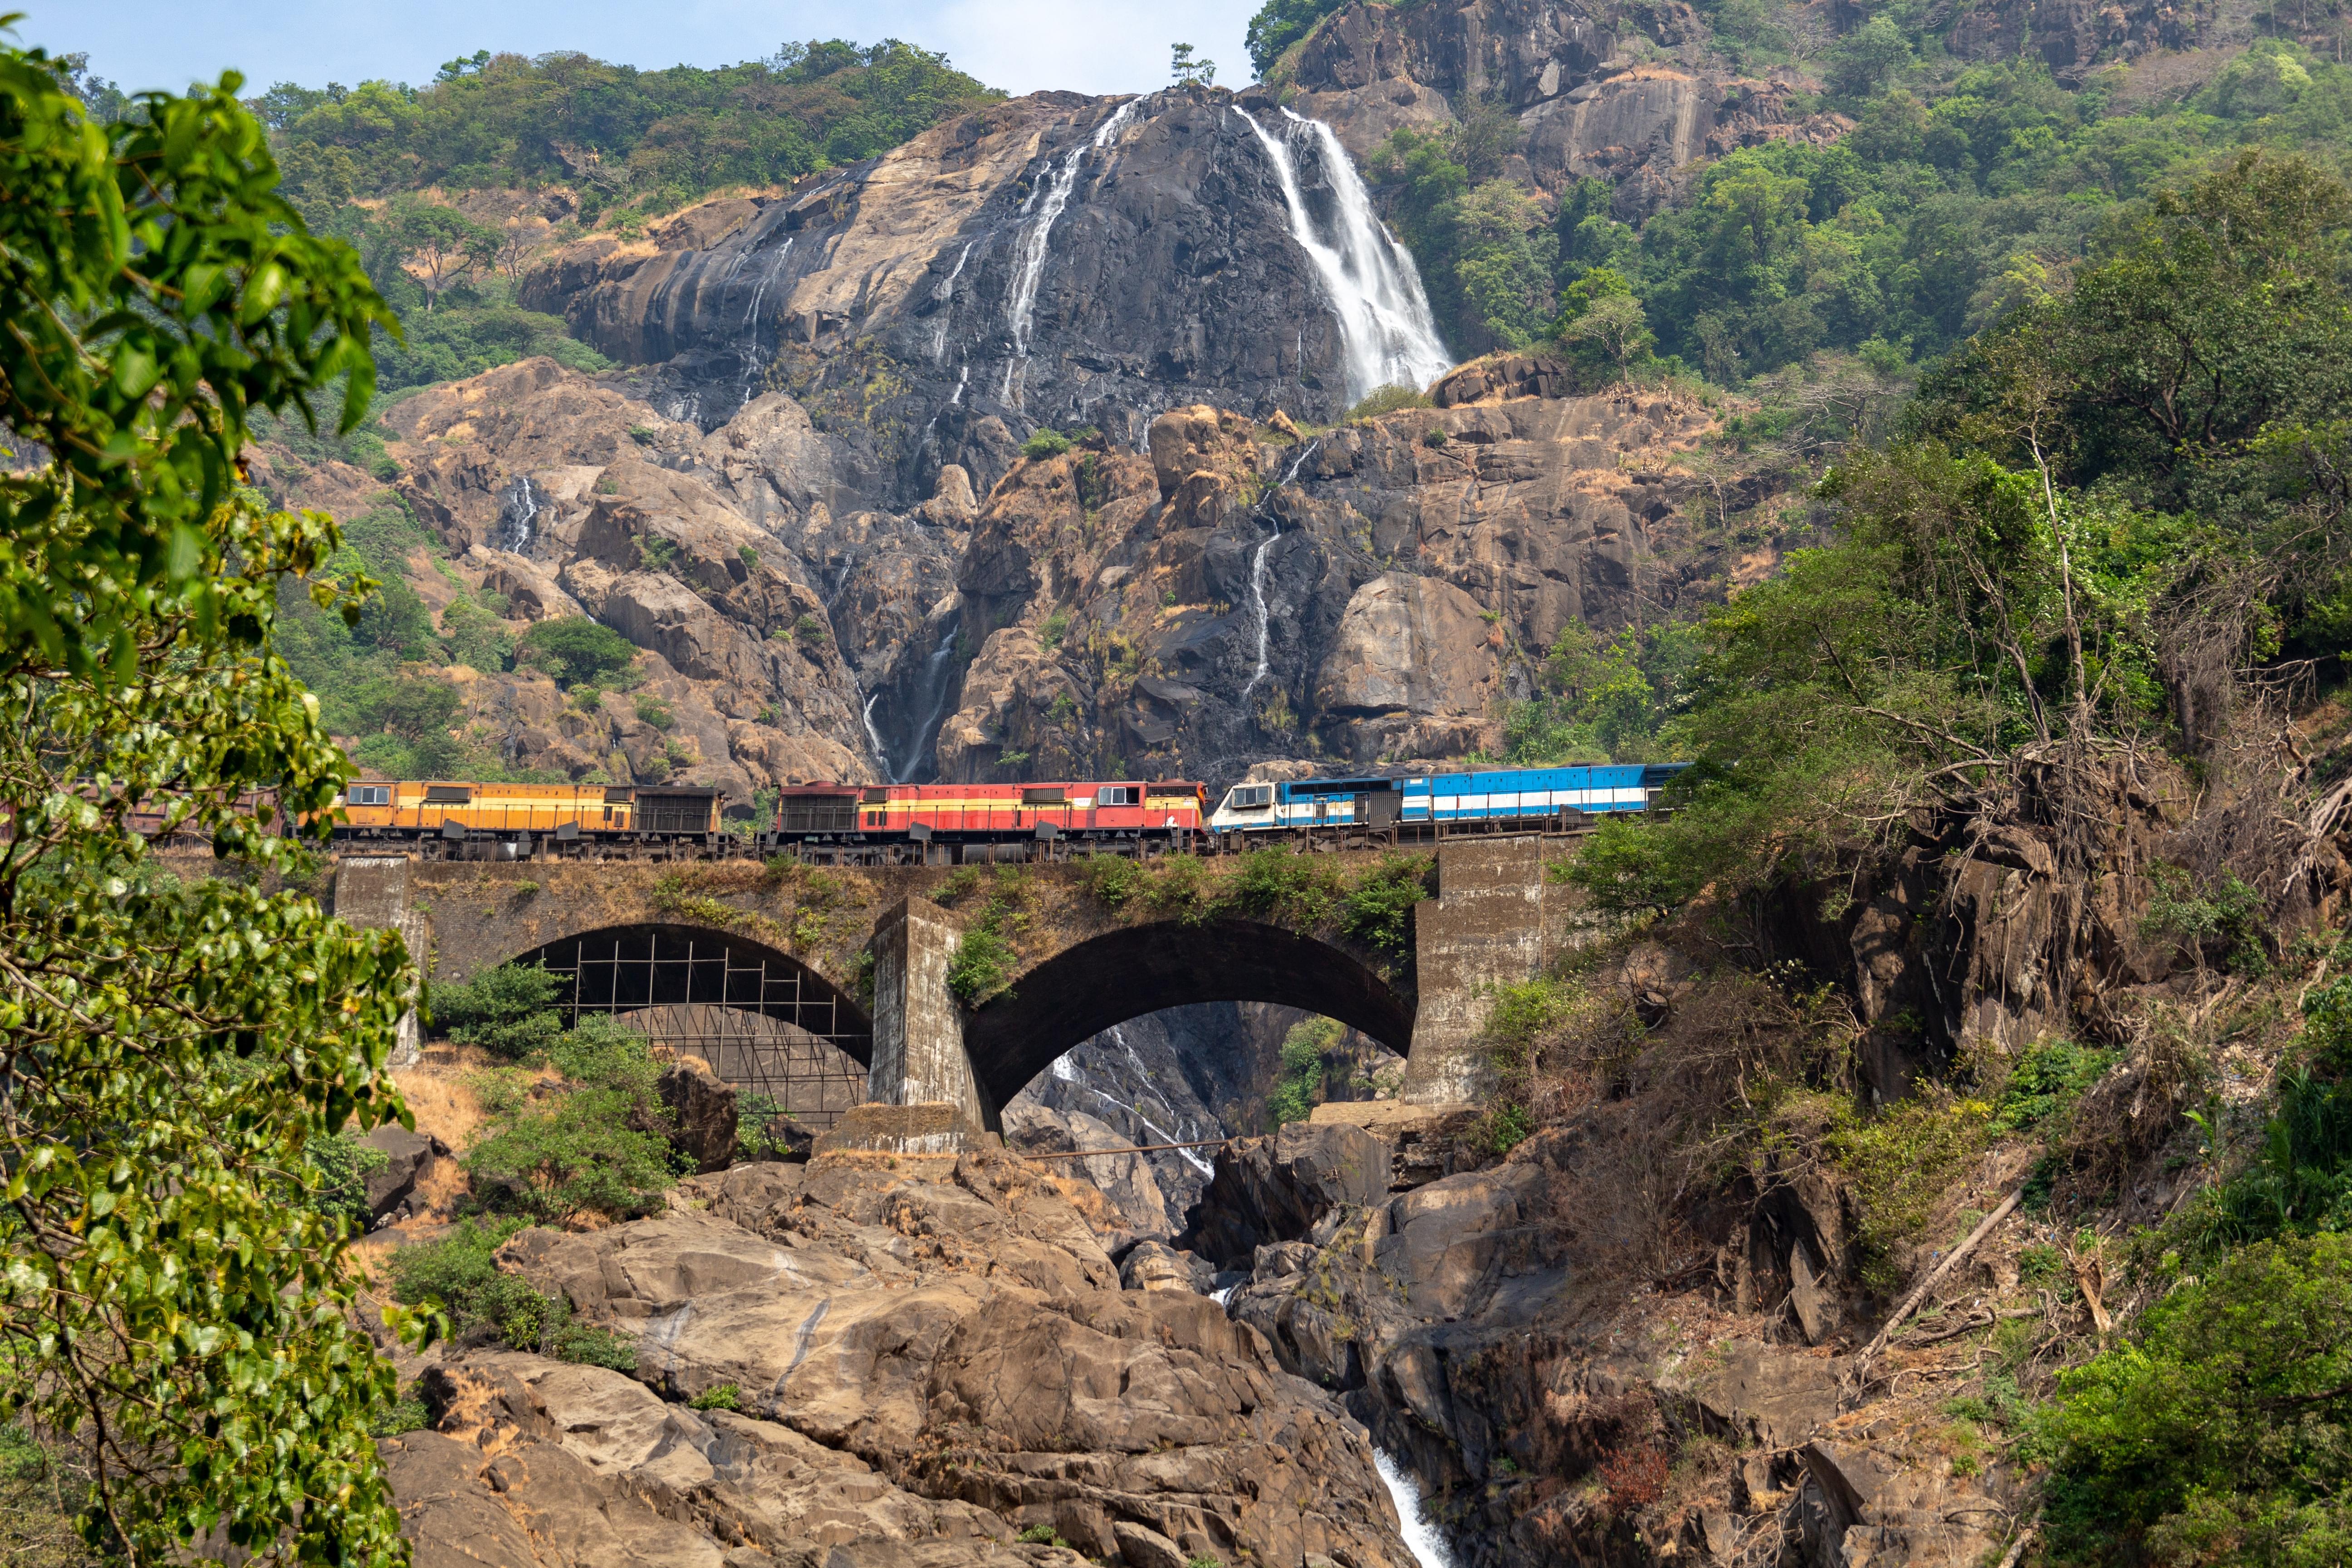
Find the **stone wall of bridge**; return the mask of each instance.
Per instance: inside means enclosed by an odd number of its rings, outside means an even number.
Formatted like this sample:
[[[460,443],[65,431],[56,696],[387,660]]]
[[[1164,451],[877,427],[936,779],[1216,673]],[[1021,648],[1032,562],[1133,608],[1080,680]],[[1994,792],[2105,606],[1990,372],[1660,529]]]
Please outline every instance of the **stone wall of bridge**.
[[[866,1102],[843,1120],[836,1137],[888,1148],[946,1147],[995,1131],[998,1109],[1063,1051],[1108,1026],[1184,1002],[1249,999],[1306,1008],[1349,1023],[1407,1058],[1405,1100],[1439,1105],[1475,1100],[1486,1083],[1480,1037],[1496,986],[1528,980],[1596,928],[1575,891],[1549,875],[1572,842],[1532,836],[1464,838],[1435,845],[1437,895],[1416,905],[1412,953],[1384,953],[1331,930],[1302,931],[1221,914],[1184,921],[1106,906],[1077,865],[1023,867],[1013,883],[1020,918],[1008,925],[1016,962],[1004,992],[972,1008],[948,988],[948,966],[988,887],[946,868],[812,868],[738,864],[410,862],[395,873],[378,857],[346,858],[337,877],[337,910],[374,926],[405,922],[430,984],[447,984],[516,960],[537,960],[574,976],[573,1005],[618,1010],[677,1006],[750,1010],[833,1044],[867,1070]],[[1372,854],[1337,852],[1328,858],[1349,876],[1377,861]]]

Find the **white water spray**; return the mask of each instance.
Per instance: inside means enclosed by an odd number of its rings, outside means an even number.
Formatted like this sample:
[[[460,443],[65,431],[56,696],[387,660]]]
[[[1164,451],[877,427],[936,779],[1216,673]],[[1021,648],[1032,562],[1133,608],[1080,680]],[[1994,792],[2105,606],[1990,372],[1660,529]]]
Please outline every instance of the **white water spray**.
[[[1308,255],[1338,318],[1350,402],[1387,384],[1402,384],[1420,391],[1451,366],[1451,358],[1437,334],[1430,307],[1412,258],[1378,219],[1367,188],[1330,126],[1285,110],[1281,135],[1270,132],[1246,111],[1235,110],[1253,128],[1274,164],[1284,195],[1293,237]],[[1299,178],[1297,142],[1303,138],[1312,146],[1335,200],[1334,222],[1328,237],[1319,232],[1306,205]]]
[[[498,547],[515,553],[527,552],[533,539],[535,521],[541,510],[533,486],[528,477],[518,475],[512,483],[501,511]]]
[[[952,302],[956,282],[964,268],[976,241],[970,241],[963,247],[954,267],[937,289],[934,297],[940,306],[932,352],[935,364],[943,360],[947,337],[952,316]]]
[[[739,330],[748,332],[748,337],[738,348],[743,362],[740,404],[748,404],[751,397],[751,384],[758,367],[760,329],[756,315],[766,288],[774,278],[792,248],[795,237],[787,236],[755,287]]]
[[[1251,585],[1256,628],[1256,655],[1254,673],[1243,689],[1240,700],[1244,707],[1255,687],[1266,679],[1269,672],[1269,615],[1264,590],[1266,559],[1271,549],[1280,537],[1279,521],[1276,518],[1273,531],[1254,553],[1251,575]]]
[[[1259,508],[1273,524],[1273,531],[1259,546],[1252,557],[1251,584],[1256,630],[1256,654],[1254,672],[1240,696],[1244,705],[1253,691],[1269,674],[1270,616],[1265,595],[1265,577],[1269,552],[1280,539],[1279,520],[1267,509],[1279,491],[1290,483],[1319,444],[1319,439],[1302,445]]]
[[[1401,1534],[1421,1568],[1453,1568],[1452,1555],[1438,1531],[1424,1516],[1417,1479],[1386,1451],[1374,1447],[1377,1468],[1391,1495],[1401,1521]]]
[[[879,692],[867,696],[861,715],[876,758],[887,772],[889,766],[887,747],[872,716],[873,709],[879,696]]]
[[[925,753],[927,739],[934,735],[943,718],[949,693],[946,667],[950,663],[956,647],[956,629],[951,626],[925,665],[924,684],[933,694],[927,716],[908,740],[908,749],[902,763],[894,772],[893,782],[905,782],[913,776]]]
[[[1132,119],[1141,100],[1139,97],[1123,103],[1087,141],[1072,149],[1055,170],[1034,219],[1022,232],[1015,243],[1016,269],[1008,311],[1014,356],[1008,362],[1000,396],[1005,403],[1013,400],[1015,377],[1024,371],[1029,356],[1034,301],[1048,252],[1052,228],[1065,208],[1074,187],[1082,158],[1087,151],[1108,147]],[[1033,187],[1030,202],[1038,203],[1038,191]]]

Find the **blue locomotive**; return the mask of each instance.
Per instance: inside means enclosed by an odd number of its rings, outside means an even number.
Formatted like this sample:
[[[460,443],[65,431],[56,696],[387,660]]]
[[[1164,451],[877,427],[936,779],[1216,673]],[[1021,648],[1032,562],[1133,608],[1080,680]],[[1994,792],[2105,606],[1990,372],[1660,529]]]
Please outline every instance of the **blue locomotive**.
[[[1375,828],[1472,822],[1575,820],[1584,815],[1646,810],[1655,803],[1666,781],[1690,764],[1683,763],[1492,770],[1397,778],[1348,777],[1240,784],[1230,789],[1208,824],[1216,832],[1244,832],[1344,826]]]

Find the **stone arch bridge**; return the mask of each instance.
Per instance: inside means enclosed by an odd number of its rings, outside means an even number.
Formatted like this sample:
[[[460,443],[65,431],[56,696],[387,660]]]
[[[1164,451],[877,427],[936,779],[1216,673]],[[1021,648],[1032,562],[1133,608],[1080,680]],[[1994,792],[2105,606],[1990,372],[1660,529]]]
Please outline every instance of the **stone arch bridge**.
[[[1383,953],[1328,931],[1311,934],[1245,919],[1160,920],[1112,910],[1091,894],[1081,866],[1035,865],[1015,873],[1014,965],[1005,992],[972,1008],[949,988],[949,966],[988,885],[944,868],[764,868],[753,863],[425,862],[396,856],[346,856],[337,867],[335,912],[359,925],[402,927],[430,984],[447,984],[512,961],[539,962],[565,980],[558,1003],[571,1012],[683,1009],[758,1018],[834,1047],[866,1070],[861,1105],[836,1131],[875,1147],[946,1149],[997,1129],[999,1109],[1064,1051],[1114,1024],[1187,1002],[1254,1001],[1295,1006],[1344,1021],[1407,1058],[1403,1099],[1430,1105],[1461,1102],[1476,1093],[1483,1062],[1476,1044],[1495,985],[1528,980],[1587,922],[1574,890],[1546,877],[1548,864],[1570,853],[1568,838],[1530,836],[1452,840],[1435,846],[1436,895],[1415,906],[1410,953]],[[1371,863],[1369,852],[1328,852],[1350,875]],[[720,1076],[744,1080],[714,1057]]]

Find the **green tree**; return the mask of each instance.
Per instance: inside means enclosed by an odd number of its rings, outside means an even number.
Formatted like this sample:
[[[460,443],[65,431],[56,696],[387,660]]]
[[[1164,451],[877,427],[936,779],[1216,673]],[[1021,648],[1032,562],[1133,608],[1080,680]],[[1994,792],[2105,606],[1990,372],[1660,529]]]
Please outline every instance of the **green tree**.
[[[84,1535],[110,1561],[176,1562],[204,1535],[262,1560],[386,1564],[406,1556],[368,1433],[373,1408],[392,1396],[391,1371],[352,1320],[345,1225],[310,1201],[327,1177],[304,1156],[310,1145],[402,1113],[382,1066],[411,979],[397,939],[352,932],[263,875],[179,885],[152,869],[135,811],[157,812],[257,872],[296,868],[301,852],[274,815],[321,813],[347,776],[346,764],[272,644],[281,578],[316,571],[337,544],[329,519],[264,512],[236,484],[236,460],[254,409],[313,411],[340,382],[342,427],[354,426],[370,398],[369,331],[391,319],[348,250],[313,237],[282,199],[262,128],[236,103],[236,77],[185,97],[146,93],[128,117],[95,123],[40,53],[0,48],[0,422],[47,457],[0,477],[0,801],[13,829],[0,860],[0,1033],[10,1111],[0,1139],[0,1418],[24,1420],[78,1457]],[[240,804],[274,789],[274,808]]]
[[[586,617],[573,616],[539,622],[525,632],[515,647],[516,663],[542,669],[564,688],[593,681],[625,668],[635,660],[637,649],[617,632]]]
[[[393,265],[405,268],[424,289],[426,313],[430,314],[443,291],[460,277],[491,265],[503,240],[499,232],[477,223],[457,209],[439,203],[410,197],[397,200],[383,226],[385,255]]]
[[[2352,1547],[2352,1511],[2344,1500],[2352,1463],[2345,1435],[2352,1417],[2352,1237],[2328,1234],[2246,1247],[2148,1309],[2136,1342],[2116,1347],[2061,1378],[2062,1398],[2036,1436],[2053,1468],[2044,1518],[2055,1560],[2069,1563],[2186,1562],[2252,1565],[2334,1562]]]
[[[1195,47],[1189,43],[1171,44],[1171,79],[1179,83],[1207,86],[1213,83],[1216,70],[1215,61],[1196,57]]]
[[[1253,16],[1245,35],[1245,45],[1259,78],[1266,80],[1281,56],[1295,43],[1307,36],[1322,18],[1339,9],[1345,0],[1269,0]]]
[[[536,965],[509,964],[484,971],[466,982],[435,987],[430,998],[431,1022],[458,1044],[474,1045],[509,1059],[536,1059],[562,1037],[562,1020],[552,1004],[562,984],[560,977]]]

